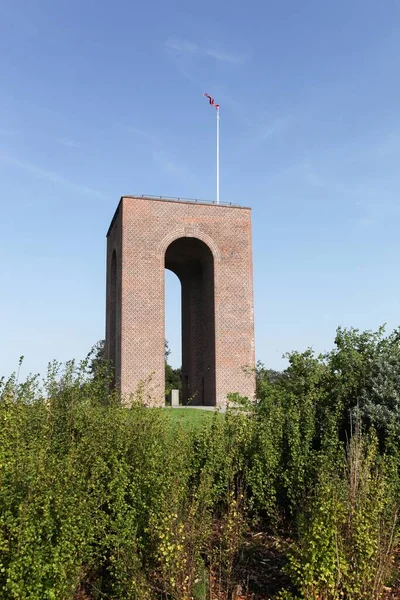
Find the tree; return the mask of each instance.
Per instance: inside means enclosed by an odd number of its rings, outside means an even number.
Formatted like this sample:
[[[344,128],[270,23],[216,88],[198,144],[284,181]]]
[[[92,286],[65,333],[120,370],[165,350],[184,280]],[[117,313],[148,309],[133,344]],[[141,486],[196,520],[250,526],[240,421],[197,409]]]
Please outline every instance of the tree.
[[[317,356],[311,348],[303,352],[292,352],[286,355],[290,365],[281,373],[271,371],[259,363],[256,369],[258,406],[261,410],[270,411],[270,404],[277,394],[290,406],[298,405],[304,415],[309,411],[314,412],[315,426],[314,443],[318,444],[330,427],[337,428],[341,439],[346,440],[351,434],[357,419],[361,420],[363,428],[373,427],[378,432],[381,441],[400,434],[400,328],[395,330],[389,335],[385,335],[384,327],[379,328],[377,332],[339,327],[336,332],[335,347],[329,352]]]
[[[93,346],[88,355],[89,363],[89,371],[94,377],[99,376],[104,372],[104,366],[107,361],[106,357],[105,344],[105,340],[101,339]]]
[[[178,389],[180,392],[182,388],[181,373],[181,368],[174,369],[168,362],[169,357],[171,352],[169,348],[168,342],[166,339],[165,344],[165,381],[166,395],[173,389]]]

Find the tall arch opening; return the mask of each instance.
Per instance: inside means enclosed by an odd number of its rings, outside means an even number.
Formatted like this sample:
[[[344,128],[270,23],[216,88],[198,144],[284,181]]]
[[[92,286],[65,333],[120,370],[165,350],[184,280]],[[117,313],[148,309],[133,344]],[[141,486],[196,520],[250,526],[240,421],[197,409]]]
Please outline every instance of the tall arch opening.
[[[113,372],[113,385],[115,385],[116,373],[117,342],[117,269],[117,258],[115,248],[112,254],[110,276],[110,309],[109,320],[110,318],[109,327],[109,358],[111,361]]]
[[[182,399],[182,380],[181,376],[182,354],[181,305],[181,284],[179,278],[170,270],[164,269],[165,281],[165,292],[164,296],[165,306],[165,333],[166,347],[165,382],[166,398],[170,399],[169,393],[174,389],[179,391],[181,401]]]
[[[182,374],[182,403],[186,405],[203,405],[214,406],[216,402],[215,328],[215,304],[214,259],[211,250],[205,243],[198,239],[191,238],[180,238],[171,243],[165,252],[165,268],[175,273],[181,282]]]

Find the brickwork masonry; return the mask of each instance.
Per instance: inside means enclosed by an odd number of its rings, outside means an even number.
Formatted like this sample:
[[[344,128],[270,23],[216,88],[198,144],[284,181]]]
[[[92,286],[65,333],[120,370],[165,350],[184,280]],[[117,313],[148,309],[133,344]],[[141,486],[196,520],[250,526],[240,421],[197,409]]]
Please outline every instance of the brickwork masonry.
[[[182,320],[183,337],[189,340],[183,347],[183,363],[187,362],[189,371],[186,377],[196,383],[194,403],[226,406],[227,393],[236,392],[253,398],[255,386],[254,376],[247,371],[255,365],[252,256],[251,213],[249,208],[137,197],[122,197],[110,226],[107,237],[106,347],[108,355],[115,362],[115,383],[126,398],[135,393],[141,381],[149,380],[146,392],[152,405],[164,405],[164,380],[165,304],[164,300],[166,255],[173,242],[180,240],[181,253],[176,253],[169,266],[180,278],[188,296],[186,314]],[[191,338],[190,330],[198,330],[200,322],[205,333]],[[184,240],[196,240],[191,245]]]

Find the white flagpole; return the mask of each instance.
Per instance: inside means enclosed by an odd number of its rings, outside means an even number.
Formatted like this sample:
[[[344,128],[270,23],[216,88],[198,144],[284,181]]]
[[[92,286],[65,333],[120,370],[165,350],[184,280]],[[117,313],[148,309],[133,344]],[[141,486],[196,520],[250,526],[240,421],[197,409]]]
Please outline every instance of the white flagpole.
[[[216,142],[217,146],[216,159],[216,193],[217,191],[216,199],[216,203],[219,204],[220,202],[219,185],[220,187],[219,178],[219,161],[220,163],[219,156],[219,127],[220,121],[219,108],[218,106],[216,110],[217,116],[217,138]]]

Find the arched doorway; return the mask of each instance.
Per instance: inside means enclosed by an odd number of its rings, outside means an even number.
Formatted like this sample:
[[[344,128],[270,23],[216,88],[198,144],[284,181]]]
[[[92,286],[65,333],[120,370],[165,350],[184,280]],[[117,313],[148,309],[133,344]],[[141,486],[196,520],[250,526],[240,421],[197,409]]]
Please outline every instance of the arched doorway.
[[[177,275],[181,283],[182,337],[182,404],[215,406],[216,402],[215,330],[214,277],[214,260],[213,255],[209,247],[199,239],[191,237],[184,237],[176,240],[169,245],[165,254],[165,268],[170,270]]]

